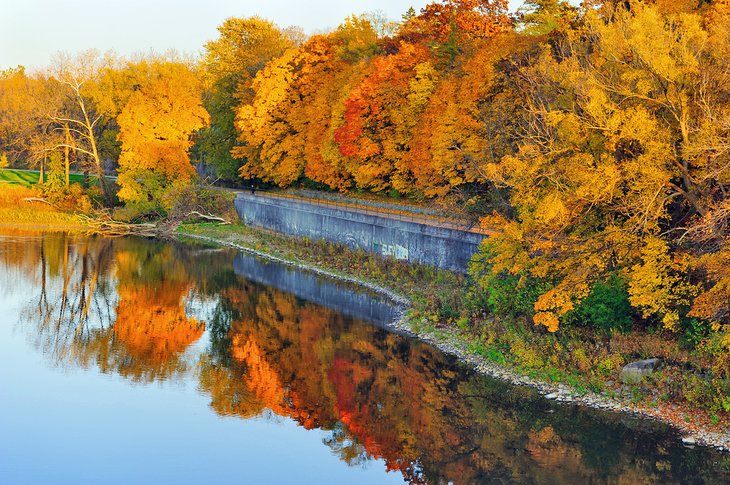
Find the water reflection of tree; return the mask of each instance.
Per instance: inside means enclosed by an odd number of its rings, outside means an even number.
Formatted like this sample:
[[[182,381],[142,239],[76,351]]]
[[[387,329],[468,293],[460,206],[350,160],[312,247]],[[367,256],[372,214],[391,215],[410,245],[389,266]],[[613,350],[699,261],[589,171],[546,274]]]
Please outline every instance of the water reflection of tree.
[[[185,349],[203,335],[204,325],[196,319],[188,317],[185,311],[185,300],[193,284],[179,249],[174,246],[133,239],[77,238],[58,233],[45,235],[33,241],[36,246],[21,261],[29,273],[37,272],[39,292],[36,304],[30,306],[25,313],[27,320],[34,322],[36,343],[59,364],[87,367],[95,365],[103,372],[113,372],[136,381],[149,382],[181,375],[189,371],[189,364],[183,357]]]
[[[675,475],[720,482],[707,465],[710,454],[688,454],[667,443],[638,439],[633,429],[596,420],[595,414],[563,408],[555,414],[548,413],[550,403],[534,400],[530,390],[513,389],[470,373],[433,348],[353,320],[327,308],[304,302],[292,295],[236,278],[229,257],[136,239],[93,239],[49,235],[4,246],[0,259],[5,268],[19,268],[40,291],[25,313],[33,324],[39,345],[63,365],[98,366],[102,371],[116,373],[144,383],[191,372],[185,350],[203,334],[203,324],[185,312],[185,303],[194,298],[217,302],[207,320],[210,342],[197,363],[199,388],[210,395],[212,409],[223,415],[247,418],[270,414],[291,419],[307,429],[318,428],[329,432],[323,443],[347,464],[358,467],[377,457],[411,483],[555,482],[676,482]]]
[[[323,442],[346,463],[357,467],[376,457],[384,460],[388,470],[398,471],[411,483],[549,482],[554,483],[623,482],[627,483],[650,482],[674,483],[672,472],[687,463],[678,448],[650,440],[637,440],[634,429],[597,420],[594,413],[565,409],[556,414],[549,414],[550,403],[535,399],[530,390],[513,389],[463,370],[458,364],[431,347],[352,320],[325,308],[304,302],[289,294],[245,281],[220,289],[221,301],[216,313],[215,340],[200,364],[200,388],[211,395],[211,406],[220,414],[249,418],[267,410],[292,419],[307,429],[316,427],[330,432]],[[697,464],[695,474],[707,468]]]
[[[130,247],[116,252],[119,301],[116,320],[113,326],[114,340],[124,351],[114,354],[122,358],[115,363],[118,373],[136,380],[149,381],[164,379],[187,372],[189,364],[181,357],[187,348],[201,337],[204,331],[204,324],[186,314],[185,300],[194,283],[186,270],[186,266],[179,256],[177,248],[172,245],[154,245],[146,244],[138,248]]]
[[[37,345],[58,364],[71,360],[75,361],[83,357],[79,352],[94,341],[99,333],[111,328],[115,301],[114,285],[107,279],[113,260],[112,241],[99,238],[74,238],[58,233],[38,238],[26,249],[29,254],[17,263],[23,265],[27,274],[37,274],[39,291],[36,303],[28,308],[25,314],[27,319],[35,322],[36,329],[35,336]]]

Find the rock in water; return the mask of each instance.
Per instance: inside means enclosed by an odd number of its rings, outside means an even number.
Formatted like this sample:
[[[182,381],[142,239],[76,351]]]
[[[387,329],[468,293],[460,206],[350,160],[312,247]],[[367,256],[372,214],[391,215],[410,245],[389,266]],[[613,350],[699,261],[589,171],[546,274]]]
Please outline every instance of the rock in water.
[[[651,375],[659,366],[662,360],[655,358],[632,362],[624,366],[619,377],[624,384],[635,385],[640,384],[646,376]]]
[[[694,437],[690,436],[686,436],[681,439],[682,443],[686,446],[693,446],[696,444],[696,440]]]

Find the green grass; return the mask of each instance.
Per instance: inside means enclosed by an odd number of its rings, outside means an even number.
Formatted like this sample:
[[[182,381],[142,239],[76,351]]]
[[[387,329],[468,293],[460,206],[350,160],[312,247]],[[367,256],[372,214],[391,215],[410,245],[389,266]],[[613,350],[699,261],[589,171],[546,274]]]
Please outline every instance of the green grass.
[[[39,179],[39,171],[28,171],[9,169],[0,169],[0,183],[7,183],[15,185],[20,185],[28,187],[38,183]],[[70,174],[70,183],[83,183],[83,174]],[[95,177],[90,177],[90,181],[93,183]]]

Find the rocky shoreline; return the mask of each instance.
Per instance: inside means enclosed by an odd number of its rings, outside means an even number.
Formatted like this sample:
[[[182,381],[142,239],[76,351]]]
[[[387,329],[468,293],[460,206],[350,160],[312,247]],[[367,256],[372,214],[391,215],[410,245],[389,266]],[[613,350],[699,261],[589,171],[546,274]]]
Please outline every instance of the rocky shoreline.
[[[404,317],[405,309],[410,303],[408,299],[391,290],[376,284],[366,282],[354,277],[336,273],[303,263],[288,260],[232,242],[179,231],[180,236],[228,247],[323,276],[358,285],[383,296],[404,309],[400,318],[390,324],[389,328],[412,336],[430,344],[444,352],[453,355],[482,374],[515,385],[534,388],[546,398],[558,402],[576,404],[607,411],[625,413],[647,419],[655,420],[668,424],[678,431],[685,446],[693,446],[698,445],[712,447],[725,452],[730,452],[730,433],[721,433],[710,431],[698,425],[672,419],[671,406],[649,408],[621,400],[614,399],[591,392],[578,393],[565,384],[553,384],[534,379],[492,362],[469,351],[466,343],[450,328],[440,335],[425,331],[414,332]]]
[[[607,411],[622,413],[662,422],[671,426],[679,432],[682,443],[686,446],[702,445],[715,448],[724,452],[730,452],[730,433],[720,433],[707,430],[697,425],[693,425],[669,418],[664,408],[648,408],[617,399],[613,399],[591,392],[581,394],[564,384],[554,384],[534,379],[492,362],[469,351],[464,343],[453,331],[443,336],[436,336],[427,332],[413,332],[405,322],[401,320],[392,324],[392,328],[408,333],[421,340],[430,344],[446,353],[452,354],[481,374],[520,386],[527,386],[535,389],[547,399],[558,402],[576,404]]]

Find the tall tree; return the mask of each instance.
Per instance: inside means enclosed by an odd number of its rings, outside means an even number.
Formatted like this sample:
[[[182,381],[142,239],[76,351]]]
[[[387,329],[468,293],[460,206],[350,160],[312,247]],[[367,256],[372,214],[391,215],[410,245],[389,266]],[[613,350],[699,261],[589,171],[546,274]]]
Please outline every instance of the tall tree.
[[[271,22],[258,17],[248,18],[229,18],[218,28],[219,34],[218,39],[206,43],[202,64],[206,86],[204,104],[211,116],[211,125],[201,133],[199,140],[199,148],[204,157],[206,163],[212,165],[220,177],[234,180],[243,161],[232,156],[231,151],[236,143],[237,135],[234,125],[235,112],[238,106],[249,103],[252,97],[251,83],[256,74],[269,61],[280,56],[284,51],[302,40],[298,29],[281,30]]]
[[[67,100],[63,110],[50,114],[51,119],[60,125],[68,125],[70,131],[76,139],[75,144],[61,142],[57,147],[70,149],[83,157],[85,168],[93,173],[98,179],[107,203],[111,204],[113,196],[111,187],[107,178],[99,148],[99,137],[104,121],[104,113],[98,110],[91,94],[94,84],[98,81],[101,69],[114,59],[107,57],[103,57],[96,51],[90,50],[73,57],[61,53],[57,55],[52,70],[53,75],[64,88]]]
[[[0,149],[7,153],[10,162],[24,164],[29,167],[39,167],[43,172],[48,151],[53,149],[58,140],[54,121],[48,116],[59,111],[63,103],[63,95],[56,81],[41,74],[28,75],[22,67],[0,73]]]
[[[120,128],[119,137],[122,147],[119,163],[119,199],[136,206],[142,214],[161,210],[169,210],[174,202],[168,198],[178,187],[187,185],[195,174],[195,170],[190,160],[189,151],[193,143],[193,134],[208,125],[210,118],[202,103],[202,88],[198,76],[188,65],[177,62],[162,62],[155,66],[149,77],[129,98],[117,119]]]

